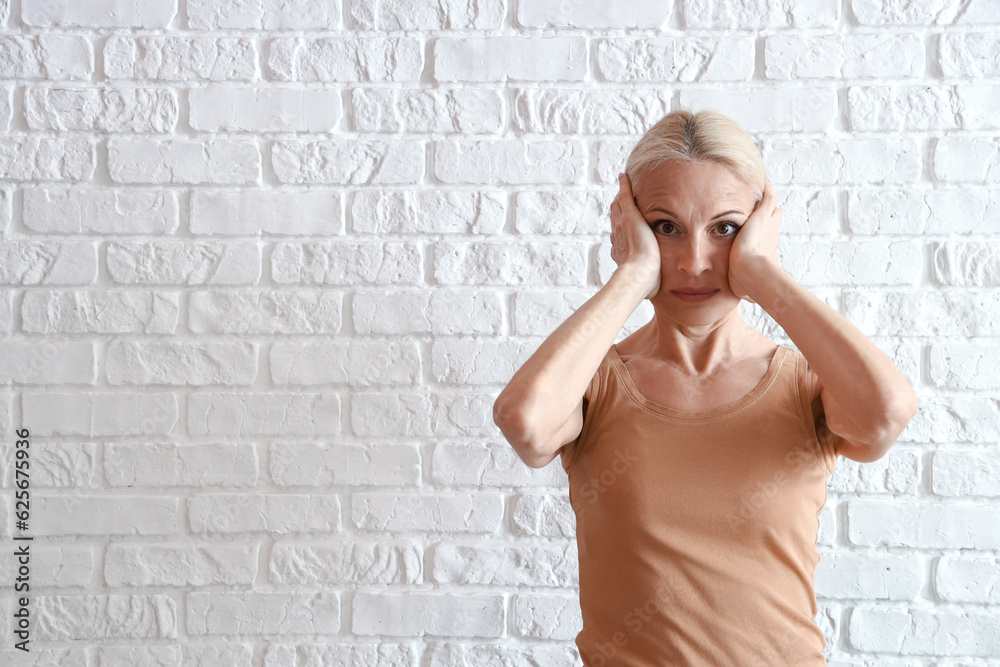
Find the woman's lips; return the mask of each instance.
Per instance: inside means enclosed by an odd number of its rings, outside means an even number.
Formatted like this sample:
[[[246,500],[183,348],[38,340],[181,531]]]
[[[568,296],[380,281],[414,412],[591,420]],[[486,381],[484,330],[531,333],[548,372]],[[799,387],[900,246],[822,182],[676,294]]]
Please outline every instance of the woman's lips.
[[[716,289],[709,290],[671,290],[671,294],[683,301],[688,302],[698,302],[707,300],[713,297],[720,290]]]

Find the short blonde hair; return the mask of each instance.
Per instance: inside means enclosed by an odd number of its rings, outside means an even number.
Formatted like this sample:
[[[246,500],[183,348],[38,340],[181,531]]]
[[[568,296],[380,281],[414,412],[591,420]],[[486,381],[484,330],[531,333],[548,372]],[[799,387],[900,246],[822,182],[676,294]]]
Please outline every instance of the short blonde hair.
[[[727,166],[754,189],[757,201],[762,197],[766,176],[765,168],[761,155],[747,133],[732,119],[716,111],[704,110],[695,113],[684,109],[670,112],[654,125],[641,137],[628,158],[626,170],[635,193],[643,176],[664,163],[675,160],[684,161],[698,160],[719,162]]]

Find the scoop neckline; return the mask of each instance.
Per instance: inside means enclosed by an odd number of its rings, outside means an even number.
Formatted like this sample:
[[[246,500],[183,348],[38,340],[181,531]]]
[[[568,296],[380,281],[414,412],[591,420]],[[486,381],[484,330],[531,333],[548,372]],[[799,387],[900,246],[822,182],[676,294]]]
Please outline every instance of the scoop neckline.
[[[701,421],[720,417],[737,412],[759,399],[764,394],[774,381],[781,364],[789,349],[779,344],[772,355],[767,371],[764,376],[750,392],[733,402],[704,411],[693,412],[676,409],[659,404],[645,397],[637,388],[628,369],[618,353],[617,344],[613,344],[611,348],[613,354],[611,358],[612,363],[618,370],[627,392],[633,400],[651,411],[679,420]]]

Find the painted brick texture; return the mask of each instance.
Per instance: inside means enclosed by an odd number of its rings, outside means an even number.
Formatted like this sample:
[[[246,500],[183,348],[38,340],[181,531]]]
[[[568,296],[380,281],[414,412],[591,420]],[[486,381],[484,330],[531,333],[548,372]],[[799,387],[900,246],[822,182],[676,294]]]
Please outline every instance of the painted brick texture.
[[[645,128],[677,107],[714,108],[738,119],[760,147],[784,213],[779,260],[790,275],[848,317],[896,362],[921,396],[921,410],[887,456],[869,465],[839,459],[818,528],[817,616],[830,666],[986,666],[1000,657],[1000,125],[1000,7],[996,0],[252,0],[0,0],[0,542],[0,664],[422,667],[580,665],[573,639],[580,628],[575,520],[558,460],[540,471],[524,466],[493,424],[491,407],[501,388],[544,339],[612,275],[607,209],[629,150]],[[31,655],[14,649],[14,536],[31,535]],[[15,429],[31,430],[31,517],[27,531],[15,527]],[[766,314],[744,303],[747,321],[780,342],[788,341]],[[624,336],[652,316],[644,303],[625,324]]]

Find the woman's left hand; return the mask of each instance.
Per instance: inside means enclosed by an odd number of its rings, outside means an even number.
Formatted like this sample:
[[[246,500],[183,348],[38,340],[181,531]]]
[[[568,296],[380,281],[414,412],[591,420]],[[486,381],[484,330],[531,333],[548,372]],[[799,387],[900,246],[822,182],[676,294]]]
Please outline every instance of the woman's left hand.
[[[754,303],[749,295],[753,293],[757,277],[762,273],[761,269],[770,264],[778,265],[779,226],[782,215],[770,181],[766,181],[761,201],[737,233],[730,251],[728,278],[731,290],[740,297]]]

